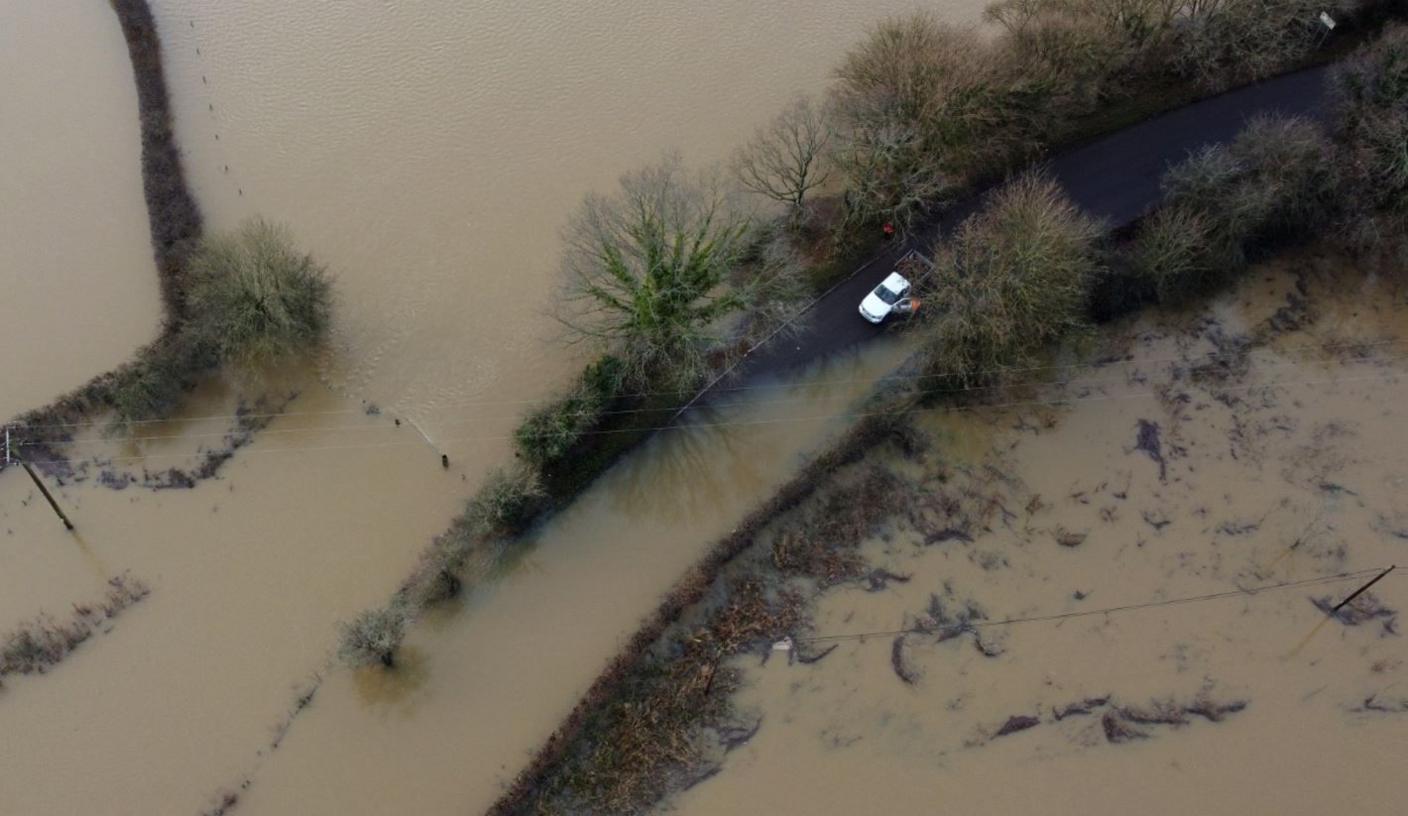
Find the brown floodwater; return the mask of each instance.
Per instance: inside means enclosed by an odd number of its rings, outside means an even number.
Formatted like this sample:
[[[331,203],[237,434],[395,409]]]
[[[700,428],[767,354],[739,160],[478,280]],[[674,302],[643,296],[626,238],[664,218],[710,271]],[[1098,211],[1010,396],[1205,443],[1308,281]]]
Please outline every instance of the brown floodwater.
[[[338,621],[386,599],[489,468],[509,459],[507,435],[524,409],[559,388],[578,363],[543,315],[553,284],[559,225],[584,193],[672,147],[699,163],[717,160],[797,91],[819,89],[844,46],[879,15],[911,4],[726,4],[678,11],[615,2],[527,13],[505,3],[219,4],[157,0],[178,132],[195,194],[215,231],[256,213],[289,223],[300,243],[328,264],[338,287],[335,340],[312,370],[296,369],[258,387],[238,380],[207,383],[175,421],[141,425],[130,440],[109,438],[99,423],[75,429],[79,473],[54,486],[79,531],[66,535],[21,472],[0,475],[0,629],[100,597],[108,577],[128,572],[153,592],[43,677],[7,678],[0,701],[0,813],[196,812],[251,775],[245,812],[381,812],[413,804],[447,814],[488,803],[683,568],[754,501],[767,494],[835,424],[791,420],[835,413],[898,353],[883,346],[810,375],[813,385],[752,395],[723,415],[749,424],[670,434],[644,448],[504,565],[497,581],[413,630],[403,679],[330,668]],[[104,4],[0,2],[6,81],[4,102],[6,270],[2,336],[25,353],[5,355],[4,414],[36,406],[125,359],[157,330],[159,304],[139,180],[135,92],[117,24]],[[100,487],[97,477],[159,479],[225,444],[237,407],[263,395],[279,416],[212,479],[178,491]],[[268,753],[297,698],[319,673],[327,679],[277,751]],[[954,18],[975,19],[979,2],[953,3]]]
[[[130,358],[134,350],[157,335],[161,312],[142,189],[136,95],[126,48],[112,12],[105,3],[86,0],[58,0],[42,3],[8,0],[0,3],[0,175],[0,340],[6,346],[0,353],[0,422],[39,405]]]
[[[797,381],[733,397],[733,404],[704,412],[693,426],[662,434],[615,468],[522,547],[505,554],[498,578],[444,613],[433,615],[410,633],[403,669],[391,675],[378,669],[333,673],[285,742],[261,770],[246,800],[252,813],[377,813],[403,809],[432,813],[478,812],[486,808],[570,709],[667,588],[750,508],[770,495],[788,478],[804,455],[846,424],[853,402],[893,369],[905,351],[897,344],[877,342],[863,352],[816,367]]]
[[[235,3],[153,0],[163,36],[178,131],[192,185],[212,227],[221,228],[255,212],[288,223],[299,241],[334,270],[339,298],[334,347],[322,374],[338,389],[414,417],[435,440],[463,436],[467,425],[506,433],[518,411],[510,404],[493,423],[480,420],[471,404],[536,399],[569,376],[581,361],[580,350],[565,349],[547,310],[555,290],[560,228],[586,191],[609,191],[619,176],[677,148],[695,166],[722,160],[796,93],[820,91],[844,50],[881,16],[913,8],[913,0],[754,3],[740,0],[683,6],[614,1],[527,5],[503,0],[302,4],[269,0]],[[939,6],[954,21],[976,21],[983,0],[947,0]],[[502,460],[506,444],[484,446],[489,461]]]
[[[988,657],[973,636],[907,635],[900,650],[905,683],[893,664],[894,634],[816,641],[813,649],[836,643],[837,651],[812,666],[748,656],[738,708],[762,726],[753,740],[723,758],[722,772],[673,799],[668,810],[684,814],[775,812],[830,814],[955,812],[1294,814],[1397,812],[1408,790],[1401,768],[1408,755],[1408,655],[1395,616],[1349,626],[1327,619],[1310,598],[1343,598],[1368,578],[1244,594],[1258,587],[1402,564],[1407,466],[1408,311],[1398,290],[1346,270],[1310,286],[1311,313],[1293,330],[1295,275],[1313,264],[1303,257],[1268,270],[1206,310],[1144,319],[1102,340],[1106,353],[1129,360],[1075,371],[1070,383],[1020,392],[1006,406],[927,416],[922,423],[936,443],[923,465],[894,459],[890,466],[932,490],[968,489],[1002,503],[983,531],[931,545],[910,524],[897,522],[865,546],[872,562],[911,579],[879,593],[840,588],[819,597],[814,628],[822,636],[889,631],[919,625],[934,595],[950,610],[973,602],[990,621],[1075,614],[1081,616],[979,628]],[[1199,697],[1247,706],[1216,723],[1191,714],[1183,725],[1133,724],[1144,736],[1112,743],[1103,716],[1113,708],[1193,703]],[[1269,340],[1251,352],[1246,371],[1203,368],[1209,354],[1250,333]],[[1408,601],[1408,583],[1396,572],[1372,590],[1381,606],[1400,611]],[[1140,422],[1157,423],[1166,472],[1138,443]],[[1100,610],[1230,592],[1231,597],[1110,612]],[[1029,729],[998,735],[1013,716],[1037,718]],[[1066,705],[1094,698],[1090,714],[1067,715]],[[921,482],[943,469],[949,483]]]

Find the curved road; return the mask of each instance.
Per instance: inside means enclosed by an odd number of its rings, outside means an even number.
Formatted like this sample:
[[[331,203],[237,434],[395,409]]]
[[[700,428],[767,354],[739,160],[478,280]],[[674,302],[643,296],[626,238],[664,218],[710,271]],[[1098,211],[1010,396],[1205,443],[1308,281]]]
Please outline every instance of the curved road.
[[[1113,229],[1130,225],[1161,200],[1160,180],[1165,170],[1203,146],[1229,141],[1256,115],[1268,113],[1293,114],[1319,119],[1327,113],[1328,99],[1325,80],[1330,67],[1319,66],[1236,89],[1158,116],[1070,150],[1043,163],[1075,203],[1094,217],[1105,219]],[[893,268],[898,259],[911,248],[925,251],[980,207],[984,191],[954,204],[913,238],[898,242],[866,263],[817,301],[800,317],[806,322],[799,334],[767,343],[753,352],[727,376],[705,391],[734,389],[755,378],[775,375],[873,338],[885,330],[858,316],[857,305]]]

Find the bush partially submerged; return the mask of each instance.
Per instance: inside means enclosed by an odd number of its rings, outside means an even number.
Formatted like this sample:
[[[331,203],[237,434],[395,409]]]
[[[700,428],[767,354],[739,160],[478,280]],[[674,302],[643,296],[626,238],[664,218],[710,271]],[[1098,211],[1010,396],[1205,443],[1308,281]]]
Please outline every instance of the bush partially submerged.
[[[387,668],[395,668],[395,654],[404,636],[408,616],[405,607],[399,603],[393,603],[384,608],[366,610],[349,622],[341,624],[341,637],[338,655],[348,666],[359,667],[379,663]]]
[[[104,599],[96,604],[74,604],[72,614],[62,623],[45,614],[26,622],[0,638],[0,675],[43,673],[67,657],[71,652],[124,610],[149,595],[151,590],[140,580],[132,579],[124,574],[110,578]]]
[[[587,367],[571,392],[532,411],[516,429],[514,438],[516,451],[520,458],[540,469],[547,469],[568,455],[585,435],[597,426],[603,413],[616,399],[621,389],[624,367],[619,359],[605,355]]]
[[[993,193],[982,212],[963,223],[954,237],[935,248],[936,267],[931,288],[924,295],[939,305],[925,330],[924,353],[926,369],[937,377],[936,383],[967,385],[1000,377],[1001,369],[1024,364],[1044,347],[1086,326],[1086,294],[1099,267],[1097,247],[1101,226],[1079,212],[1050,178],[1027,174]]]
[[[536,513],[545,497],[545,492],[534,469],[519,466],[509,469],[498,469],[492,472],[476,495],[469,503],[463,516],[464,523],[473,535],[484,538],[507,537],[521,532]]]
[[[188,333],[214,346],[221,360],[247,366],[265,364],[313,348],[323,340],[330,321],[330,284],[326,271],[308,255],[295,249],[287,229],[257,218],[243,224],[235,234],[204,237],[190,261],[188,303],[192,317]]]
[[[564,289],[557,316],[577,340],[591,342],[618,356],[623,364],[623,381],[635,388],[689,388],[700,382],[707,369],[706,354],[719,320],[745,307],[747,294],[725,283],[746,247],[747,219],[732,210],[717,175],[687,173],[679,157],[671,155],[658,163],[622,177],[615,195],[588,195],[565,229],[563,261]]]

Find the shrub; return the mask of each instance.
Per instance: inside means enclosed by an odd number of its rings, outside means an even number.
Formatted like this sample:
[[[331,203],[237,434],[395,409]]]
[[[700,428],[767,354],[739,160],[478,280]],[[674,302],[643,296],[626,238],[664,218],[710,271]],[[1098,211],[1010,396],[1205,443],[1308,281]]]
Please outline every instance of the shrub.
[[[1408,212],[1408,27],[1396,26],[1338,68],[1333,75],[1333,90],[1336,100],[1337,135],[1344,143],[1358,201],[1365,205],[1397,212]]]
[[[395,668],[395,653],[404,637],[408,616],[403,604],[394,603],[384,608],[364,611],[350,622],[341,624],[341,639],[338,655],[348,666],[359,667],[379,663],[388,668]]]
[[[1124,254],[1129,272],[1140,291],[1126,297],[1132,303],[1149,301],[1170,302],[1181,300],[1208,286],[1219,267],[1211,242],[1207,222],[1201,215],[1187,207],[1166,207],[1156,212],[1143,222]]]
[[[174,341],[159,342],[143,350],[134,361],[118,370],[112,380],[111,400],[117,427],[129,427],[134,423],[168,417],[175,413],[184,394],[193,387],[199,374],[209,369],[214,363],[208,346],[197,339],[178,336]]]
[[[588,366],[568,395],[543,405],[530,413],[515,431],[514,441],[518,456],[540,470],[548,469],[568,455],[585,435],[598,426],[604,411],[616,400],[622,385],[624,367],[619,358],[607,355]]]
[[[1338,209],[1337,186],[1333,146],[1316,125],[1301,118],[1258,117],[1231,144],[1208,147],[1168,171],[1163,180],[1166,206],[1184,211],[1150,223],[1153,230],[1200,221],[1205,258],[1195,264],[1209,281],[1216,275],[1232,273],[1247,265],[1247,253],[1261,243],[1303,232],[1328,221]],[[1168,236],[1149,235],[1149,242],[1166,242]]]
[[[311,349],[324,339],[330,320],[330,284],[326,271],[309,256],[294,249],[288,230],[257,218],[243,224],[236,234],[204,237],[189,261],[190,284],[188,294],[192,325],[184,332],[204,338],[214,346],[222,360],[250,367]]]
[[[1088,289],[1099,267],[1096,243],[1102,232],[1098,224],[1079,212],[1050,178],[1028,174],[994,192],[982,212],[965,222],[950,241],[935,248],[936,266],[932,288],[926,295],[941,305],[925,329],[924,362],[930,372],[963,385],[996,378],[1001,369],[1024,363],[1043,347],[1085,326],[1084,314]]]
[[[1099,98],[1107,82],[1135,65],[1165,39],[1171,27],[1169,3],[1164,0],[1003,0],[988,7],[984,18],[1002,28],[1001,44],[1016,69],[1028,75],[1049,77],[1082,105],[1089,106]]]
[[[1315,47],[1323,29],[1317,18],[1322,9],[1338,13],[1347,4],[1315,0],[1203,0],[1185,6],[1172,48],[1172,68],[1207,88],[1221,88],[1266,77],[1303,58]]]
[[[1206,290],[1245,268],[1251,255],[1278,242],[1297,239],[1337,218],[1345,206],[1335,147],[1314,123],[1298,118],[1258,117],[1231,144],[1208,147],[1168,171],[1163,180],[1165,205],[1141,223],[1132,241],[1118,254],[1118,270],[1102,283],[1097,309],[1113,315],[1146,301],[1175,302]]]
[[[483,537],[500,537],[519,533],[533,517],[546,495],[536,473],[528,467],[519,466],[511,469],[497,469],[490,474],[476,495],[469,503],[463,516],[463,523],[473,535]]]
[[[604,406],[590,391],[577,386],[569,395],[545,404],[531,412],[516,429],[514,438],[517,453],[525,461],[540,469],[547,468],[567,455],[585,434],[595,427],[601,416]]]

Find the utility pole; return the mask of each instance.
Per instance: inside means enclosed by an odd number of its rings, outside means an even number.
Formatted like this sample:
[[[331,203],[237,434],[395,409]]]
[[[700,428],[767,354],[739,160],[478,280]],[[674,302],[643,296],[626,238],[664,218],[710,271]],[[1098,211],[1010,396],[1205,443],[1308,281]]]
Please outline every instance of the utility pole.
[[[22,467],[29,475],[48,502],[53,510],[59,517],[68,531],[75,531],[74,525],[59,506],[47,488],[29,464],[25,462],[21,462]]]
[[[1330,614],[1333,616],[1339,612],[1339,610],[1348,604],[1394,570],[1397,565],[1390,565],[1389,567],[1347,597],[1332,609]]]
[[[17,460],[13,457],[11,439],[11,428],[7,425],[4,429],[4,463],[6,467],[16,464],[20,464],[42,494],[68,531],[75,531],[75,526],[59,506],[55,499],[37,474],[28,463]]]

